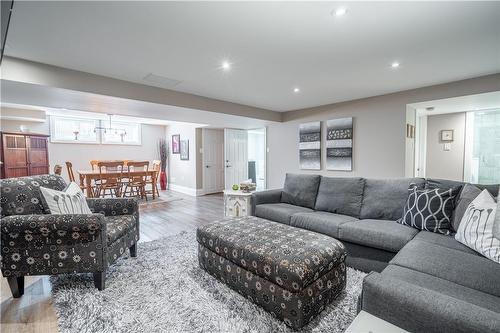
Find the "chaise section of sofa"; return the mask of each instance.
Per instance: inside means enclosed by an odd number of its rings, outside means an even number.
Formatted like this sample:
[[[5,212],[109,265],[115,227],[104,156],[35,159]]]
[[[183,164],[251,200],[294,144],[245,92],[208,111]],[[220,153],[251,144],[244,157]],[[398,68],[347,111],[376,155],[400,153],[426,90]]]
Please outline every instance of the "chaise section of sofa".
[[[398,253],[381,273],[373,272],[365,278],[359,305],[361,309],[412,332],[500,332],[500,265],[472,251],[463,245],[455,241],[453,237],[426,232],[421,232]]]
[[[360,308],[374,315],[410,332],[441,333],[487,333],[500,332],[500,298],[441,279],[425,274],[389,265],[382,273],[372,272],[364,279],[362,293],[360,299]]]

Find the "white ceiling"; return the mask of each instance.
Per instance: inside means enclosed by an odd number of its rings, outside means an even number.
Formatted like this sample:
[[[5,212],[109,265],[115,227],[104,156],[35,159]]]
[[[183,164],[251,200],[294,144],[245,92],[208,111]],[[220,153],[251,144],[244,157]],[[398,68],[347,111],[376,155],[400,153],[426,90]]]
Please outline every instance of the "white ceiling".
[[[348,11],[346,15],[338,18],[330,14],[341,3],[315,2],[90,2],[30,2],[16,1],[7,40],[6,55],[150,85],[158,84],[144,79],[150,73],[170,78],[170,89],[277,111],[287,111],[414,88],[500,72],[500,2],[343,2]],[[224,58],[232,63],[232,71],[224,72],[219,67]],[[392,61],[400,61],[401,67],[396,70],[390,68]],[[291,91],[299,86],[302,92],[295,94]]]
[[[409,106],[415,108],[419,115],[428,115],[450,113],[473,111],[491,110],[496,109],[500,110],[500,91],[493,92],[443,99],[409,104]],[[433,108],[432,110],[428,110],[427,108]]]

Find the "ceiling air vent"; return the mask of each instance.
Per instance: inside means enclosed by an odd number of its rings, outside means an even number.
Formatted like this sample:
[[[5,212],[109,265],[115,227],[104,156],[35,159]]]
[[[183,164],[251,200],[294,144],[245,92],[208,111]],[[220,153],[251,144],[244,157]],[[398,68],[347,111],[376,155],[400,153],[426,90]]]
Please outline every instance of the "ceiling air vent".
[[[152,74],[154,73],[150,73],[144,77],[143,80],[148,83],[155,86],[163,88],[172,88],[180,84],[182,81],[158,75]]]

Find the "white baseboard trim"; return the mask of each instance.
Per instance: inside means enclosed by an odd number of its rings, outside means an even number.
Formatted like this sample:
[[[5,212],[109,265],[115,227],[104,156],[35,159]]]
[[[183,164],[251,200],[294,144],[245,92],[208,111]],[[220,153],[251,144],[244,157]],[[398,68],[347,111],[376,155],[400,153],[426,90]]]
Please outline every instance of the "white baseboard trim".
[[[179,185],[173,184],[169,184],[168,189],[173,191],[178,192],[192,196],[202,196],[204,195],[223,192],[223,190],[213,191],[206,191],[203,189],[196,189]]]
[[[199,189],[196,189],[179,185],[175,184],[169,184],[169,188],[170,190],[178,192],[192,196],[197,196],[202,195],[198,192],[203,190]]]

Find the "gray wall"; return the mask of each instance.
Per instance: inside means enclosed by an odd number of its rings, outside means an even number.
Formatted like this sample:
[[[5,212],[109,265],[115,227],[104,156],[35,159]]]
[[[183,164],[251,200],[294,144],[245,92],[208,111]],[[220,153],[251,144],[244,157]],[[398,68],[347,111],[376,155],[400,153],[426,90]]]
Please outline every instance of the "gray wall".
[[[199,157],[197,145],[200,142],[197,139],[197,130],[195,125],[176,123],[177,124],[168,125],[166,129],[166,138],[169,145],[168,181],[171,186],[171,189],[195,195],[198,183],[202,181],[197,179],[197,173]],[[180,154],[172,154],[171,145],[171,140],[172,136],[177,134],[179,134],[181,140],[189,140],[189,160],[180,160]]]
[[[358,176],[378,178],[401,177],[405,176],[405,166],[406,144],[405,140],[406,105],[412,103],[496,91],[500,91],[500,74],[487,76],[417,89],[391,94],[290,112],[284,115],[285,123],[268,125],[267,139],[269,150],[268,157],[268,188],[277,188],[283,186],[284,176],[288,172],[315,173],[332,176]],[[354,116],[353,161],[353,172],[337,172],[325,170],[325,126],[323,122],[322,159],[322,171],[311,171],[299,170],[298,147],[298,125],[302,122],[317,120],[324,120]]]
[[[427,121],[426,164],[426,177],[435,178],[442,178],[455,180],[459,181],[463,181],[464,161],[465,133],[465,125],[466,113],[456,113],[428,116]],[[444,151],[444,144],[441,140],[441,130],[450,129],[454,130],[454,141],[450,143],[451,151]]]

